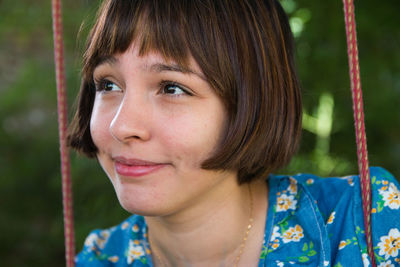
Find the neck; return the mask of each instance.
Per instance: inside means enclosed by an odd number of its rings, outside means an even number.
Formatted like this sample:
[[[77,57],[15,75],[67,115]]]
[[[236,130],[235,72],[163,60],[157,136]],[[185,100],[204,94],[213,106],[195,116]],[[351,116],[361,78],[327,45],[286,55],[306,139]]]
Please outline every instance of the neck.
[[[237,259],[239,255],[239,266],[256,266],[260,255],[263,240],[266,214],[267,210],[267,189],[265,181],[258,181],[251,184],[238,186],[236,182],[221,192],[216,192],[205,200],[178,213],[161,217],[145,217],[149,230],[149,238],[152,248],[154,261],[160,266],[233,266],[237,263]],[[252,229],[246,237],[246,232],[251,219]],[[250,187],[252,194],[248,193]],[[251,205],[253,206],[251,215]],[[245,237],[247,241],[243,242]]]

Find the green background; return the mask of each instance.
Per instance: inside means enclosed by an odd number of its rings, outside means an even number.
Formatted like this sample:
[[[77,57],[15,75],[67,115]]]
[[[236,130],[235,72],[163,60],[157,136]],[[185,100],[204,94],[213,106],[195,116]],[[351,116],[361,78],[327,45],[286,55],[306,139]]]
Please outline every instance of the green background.
[[[56,93],[54,75],[51,11],[51,1],[0,0],[0,261],[2,266],[64,266],[64,244],[56,104]],[[355,174],[357,170],[351,100],[349,85],[342,1],[298,0],[283,0],[282,4],[289,14],[297,45],[297,63],[303,88],[304,104],[304,123],[303,140],[299,152],[287,169],[280,171],[286,173],[311,172],[322,176]],[[356,12],[362,85],[364,92],[365,116],[371,165],[384,167],[400,178],[400,61],[398,15],[400,4],[399,0],[388,0],[382,1],[364,0],[356,2]],[[95,161],[78,156],[74,152],[71,156],[73,184],[77,250],[81,249],[85,237],[91,229],[109,227],[130,215],[120,207],[110,183]],[[66,70],[70,111],[79,87],[80,62],[86,36],[94,17],[99,1],[63,1]]]

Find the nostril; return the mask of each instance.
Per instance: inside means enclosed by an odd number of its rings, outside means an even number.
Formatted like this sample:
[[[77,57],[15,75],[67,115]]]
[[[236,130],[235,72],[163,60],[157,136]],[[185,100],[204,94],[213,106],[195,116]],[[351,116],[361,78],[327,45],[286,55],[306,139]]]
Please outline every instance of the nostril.
[[[113,121],[115,122],[110,125],[109,131],[112,137],[119,142],[124,143],[126,143],[132,141],[145,141],[149,139],[150,138],[150,134],[146,126],[141,126],[136,124],[132,122],[128,124],[126,123],[118,123],[117,121]]]

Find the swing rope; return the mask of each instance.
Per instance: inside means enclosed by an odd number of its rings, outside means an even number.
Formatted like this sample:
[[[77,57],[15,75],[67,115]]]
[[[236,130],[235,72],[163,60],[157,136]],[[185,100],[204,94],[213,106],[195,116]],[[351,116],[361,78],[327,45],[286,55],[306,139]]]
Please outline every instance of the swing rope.
[[[61,162],[63,202],[65,244],[66,262],[67,267],[74,267],[75,244],[74,233],[72,199],[72,192],[70,172],[69,151],[66,145],[67,119],[67,109],[63,47],[62,21],[61,6],[60,0],[52,0],[53,35],[54,39],[54,50],[56,74],[58,114],[59,135]],[[365,129],[361,85],[360,78],[357,43],[355,25],[354,5],[352,0],[343,0],[345,17],[348,52],[349,67],[353,105],[357,150],[358,164],[361,182],[361,187],[363,204],[364,222],[368,253],[371,259],[371,265],[375,267],[376,265],[372,244],[370,215],[371,213],[371,196],[370,179],[368,158]]]
[[[72,191],[70,171],[69,152],[66,142],[67,122],[67,112],[66,89],[65,72],[64,65],[63,42],[62,17],[62,13],[60,0],[52,0],[52,9],[53,29],[54,47],[55,67],[57,91],[57,107],[58,115],[59,135],[61,162],[62,185],[64,224],[65,247],[66,265],[68,267],[73,267],[74,265],[75,245],[73,219],[72,196]]]
[[[353,105],[353,110],[357,148],[358,167],[360,175],[362,196],[365,232],[367,244],[367,250],[371,260],[371,265],[375,267],[376,265],[373,249],[371,227],[371,191],[369,167],[364,118],[362,95],[359,66],[358,52],[355,21],[354,7],[353,0],[343,0],[345,17],[347,44],[347,48],[351,86]]]

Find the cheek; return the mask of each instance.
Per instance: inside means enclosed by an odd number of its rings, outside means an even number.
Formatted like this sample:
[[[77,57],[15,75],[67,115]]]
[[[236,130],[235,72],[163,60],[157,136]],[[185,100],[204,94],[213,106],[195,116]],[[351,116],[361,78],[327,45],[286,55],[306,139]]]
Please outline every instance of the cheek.
[[[199,167],[203,161],[210,157],[218,143],[218,141],[222,131],[223,116],[217,112],[216,114],[212,115],[201,112],[188,112],[183,115],[166,118],[162,122],[160,131],[163,137],[163,142],[172,157],[181,160],[182,164]]]
[[[106,112],[105,108],[100,105],[99,101],[95,100],[90,121],[90,131],[92,139],[95,145],[101,150],[103,150],[106,143],[110,136],[110,132],[109,130],[110,124],[113,118],[112,112]]]

